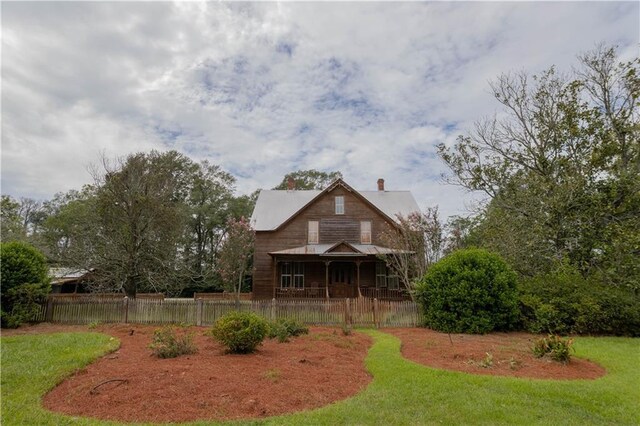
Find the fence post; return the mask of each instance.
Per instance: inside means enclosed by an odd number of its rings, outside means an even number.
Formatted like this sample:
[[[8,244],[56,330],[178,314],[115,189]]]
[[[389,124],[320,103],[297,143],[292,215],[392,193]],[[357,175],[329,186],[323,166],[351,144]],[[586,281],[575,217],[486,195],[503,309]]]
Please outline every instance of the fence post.
[[[128,323],[128,309],[129,301],[128,296],[125,296],[123,300],[123,321],[124,323]]]
[[[350,300],[351,299],[347,298],[345,300],[345,324],[346,326],[350,326],[351,325],[350,310]]]
[[[378,310],[378,299],[376,298],[374,298],[373,303],[373,312],[374,326],[375,328],[379,328],[378,321],[379,320],[378,315],[379,315]]]
[[[275,322],[276,318],[276,300],[274,297],[271,302],[270,317],[270,318],[272,322]]]
[[[198,298],[196,301],[196,325],[198,326],[202,326],[203,306],[203,302],[202,298]]]
[[[49,297],[47,300],[46,310],[45,319],[46,322],[51,322],[53,317],[53,306],[54,302],[53,297]]]

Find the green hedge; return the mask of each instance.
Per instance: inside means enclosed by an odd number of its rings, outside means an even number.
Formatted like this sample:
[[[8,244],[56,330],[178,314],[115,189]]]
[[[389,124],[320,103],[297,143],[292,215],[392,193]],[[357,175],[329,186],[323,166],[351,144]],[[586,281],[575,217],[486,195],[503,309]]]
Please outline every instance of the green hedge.
[[[425,325],[439,331],[461,333],[485,333],[497,330],[508,330],[514,328],[518,321],[518,302],[516,284],[517,278],[515,273],[499,255],[480,249],[467,249],[455,252],[433,265],[417,285],[416,297],[423,310]]]
[[[521,320],[524,328],[529,331],[537,333],[580,334],[601,334],[635,336],[640,336],[640,297],[631,290],[601,283],[597,278],[585,278],[575,269],[567,265],[561,265],[552,272],[532,278],[522,280],[519,284]]]

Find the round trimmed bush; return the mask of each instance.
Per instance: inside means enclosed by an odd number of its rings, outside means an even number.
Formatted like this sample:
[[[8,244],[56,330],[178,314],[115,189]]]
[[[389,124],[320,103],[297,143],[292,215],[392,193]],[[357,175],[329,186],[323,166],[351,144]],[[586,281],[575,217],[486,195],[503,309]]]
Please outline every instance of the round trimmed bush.
[[[2,327],[16,328],[25,322],[33,321],[40,308],[40,304],[44,302],[50,290],[47,265],[44,255],[31,245],[23,242],[0,243],[0,272],[1,286],[0,309],[0,320]]]
[[[220,342],[227,347],[230,352],[235,353],[251,353],[260,345],[266,336],[269,329],[268,322],[261,317],[253,313],[243,312],[232,312],[217,320],[213,326],[210,333],[212,337]]]
[[[439,331],[453,333],[486,333],[496,330],[511,330],[517,323],[519,317],[517,288],[516,290],[517,277],[515,273],[500,256],[482,249],[467,249],[457,251],[433,265],[417,285],[416,297],[423,310],[425,325]]]

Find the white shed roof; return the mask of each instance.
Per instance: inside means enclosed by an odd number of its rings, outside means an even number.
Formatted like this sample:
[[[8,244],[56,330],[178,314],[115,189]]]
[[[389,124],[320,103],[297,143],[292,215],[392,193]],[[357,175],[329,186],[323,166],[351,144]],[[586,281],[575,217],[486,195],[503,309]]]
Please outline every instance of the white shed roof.
[[[250,222],[256,231],[263,231],[274,230],[320,194],[323,191],[315,190],[261,190],[256,203]],[[405,216],[420,209],[410,191],[358,191],[363,197],[389,217],[395,220],[398,214]]]

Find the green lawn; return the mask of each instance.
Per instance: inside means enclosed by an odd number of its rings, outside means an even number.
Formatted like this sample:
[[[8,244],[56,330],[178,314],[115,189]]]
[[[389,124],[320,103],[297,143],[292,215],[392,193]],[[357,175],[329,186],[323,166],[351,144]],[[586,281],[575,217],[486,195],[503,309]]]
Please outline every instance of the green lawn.
[[[578,356],[587,357],[602,364],[609,373],[599,380],[558,381],[521,379],[471,375],[428,368],[403,359],[399,352],[399,341],[394,337],[377,331],[366,331],[376,338],[365,363],[375,379],[366,390],[353,398],[317,410],[245,423],[250,424],[546,424],[597,424],[640,425],[640,339],[620,338],[577,338],[575,345]],[[93,333],[33,335],[2,338],[2,425],[105,425],[114,423],[68,417],[50,413],[40,407],[40,397],[63,377],[117,346],[117,341],[103,335]],[[197,422],[192,425],[209,425],[213,422]]]

